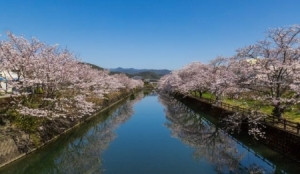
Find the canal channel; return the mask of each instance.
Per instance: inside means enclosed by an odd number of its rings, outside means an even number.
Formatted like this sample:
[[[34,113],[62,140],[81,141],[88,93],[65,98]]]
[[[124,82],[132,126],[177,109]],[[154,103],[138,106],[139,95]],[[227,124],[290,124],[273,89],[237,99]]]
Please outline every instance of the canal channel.
[[[129,99],[85,122],[85,123],[33,153],[0,169],[0,173],[11,174],[28,174],[55,173],[72,174],[76,173],[133,174],[166,174],[223,173],[299,173],[299,163],[293,161],[269,149],[265,146],[256,142],[246,135],[237,135],[235,136],[228,134],[216,126],[216,120],[204,113],[196,113],[183,104],[173,99],[166,96],[159,96],[155,94],[145,95],[141,93],[130,99]]]

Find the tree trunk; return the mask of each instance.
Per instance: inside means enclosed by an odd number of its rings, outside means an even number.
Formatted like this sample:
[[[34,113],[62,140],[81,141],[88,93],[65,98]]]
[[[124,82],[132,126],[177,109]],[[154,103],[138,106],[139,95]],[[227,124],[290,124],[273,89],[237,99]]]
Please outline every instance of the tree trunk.
[[[282,118],[283,109],[281,108],[280,103],[279,103],[275,105],[273,110],[272,111],[272,115],[278,118]]]
[[[200,91],[199,93],[199,97],[202,98],[202,94],[204,94]]]

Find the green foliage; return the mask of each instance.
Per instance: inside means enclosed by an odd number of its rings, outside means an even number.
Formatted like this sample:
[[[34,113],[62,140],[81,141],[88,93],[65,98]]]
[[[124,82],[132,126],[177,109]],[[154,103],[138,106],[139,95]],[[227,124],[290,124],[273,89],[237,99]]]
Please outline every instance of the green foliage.
[[[40,146],[42,144],[40,135],[36,132],[37,133],[34,133],[30,134],[30,137],[33,143],[36,147]]]
[[[132,73],[126,73],[126,71],[124,72],[118,72],[112,71],[111,70],[110,75],[116,74],[120,74],[121,73],[126,75],[131,78],[135,76],[139,76],[143,79],[152,79],[157,80],[161,78],[164,74],[160,74],[155,72],[149,71],[138,72]]]
[[[21,130],[29,134],[35,133],[42,124],[44,120],[43,118],[34,117],[30,116],[25,116],[20,114],[16,109],[17,108],[10,108],[6,110],[6,113],[11,123]]]
[[[13,124],[14,124],[19,128],[27,133],[32,133],[36,132],[36,131],[41,124],[42,124],[43,120],[40,118],[29,116],[23,116],[17,113],[14,113]]]
[[[170,73],[172,71],[165,69],[142,69],[126,68],[122,68],[121,67],[114,69],[110,69],[111,72],[116,72],[128,74],[133,75],[138,75],[139,73],[146,72],[154,73],[160,76],[162,76]]]
[[[144,88],[153,88],[151,89],[155,88],[155,85],[152,84],[148,82],[144,82]]]
[[[36,93],[39,94],[43,94],[44,92],[42,88],[40,87],[39,86],[36,90]]]
[[[147,72],[141,72],[134,75],[136,76],[140,76],[144,79],[160,79],[161,77],[162,76],[154,72],[145,71]]]
[[[38,133],[38,128],[43,124],[44,120],[41,118],[34,117],[30,116],[26,116],[20,115],[17,111],[13,110],[9,110],[7,113],[9,114],[11,123],[21,130],[28,134],[29,134],[30,138],[35,146],[37,146],[41,145],[41,138],[39,134]]]

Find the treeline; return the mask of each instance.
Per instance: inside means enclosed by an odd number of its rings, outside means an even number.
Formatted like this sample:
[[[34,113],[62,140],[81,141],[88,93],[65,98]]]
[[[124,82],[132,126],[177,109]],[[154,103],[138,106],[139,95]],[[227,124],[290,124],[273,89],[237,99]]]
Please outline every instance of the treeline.
[[[163,76],[171,72],[168,70],[160,70],[142,69],[132,69],[134,68],[128,69],[118,68],[116,69],[111,69],[111,74],[123,73],[127,75],[129,77],[139,76],[143,79],[153,79],[157,80],[161,78]]]

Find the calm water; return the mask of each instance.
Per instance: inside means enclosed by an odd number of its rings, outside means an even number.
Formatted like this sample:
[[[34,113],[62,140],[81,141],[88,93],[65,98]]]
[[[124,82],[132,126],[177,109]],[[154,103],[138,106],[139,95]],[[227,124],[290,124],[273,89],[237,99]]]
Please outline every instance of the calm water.
[[[0,173],[11,173],[15,174],[20,173],[32,174],[51,173],[81,173],[128,174],[177,174],[214,173],[298,173],[299,169],[298,164],[291,162],[274,152],[240,135],[237,139],[228,135],[214,125],[214,120],[212,120],[204,114],[197,114],[180,103],[165,97],[151,96],[144,97],[142,93],[134,99],[136,100],[127,101],[96,117],[86,122],[86,123],[38,151],[1,169]]]

